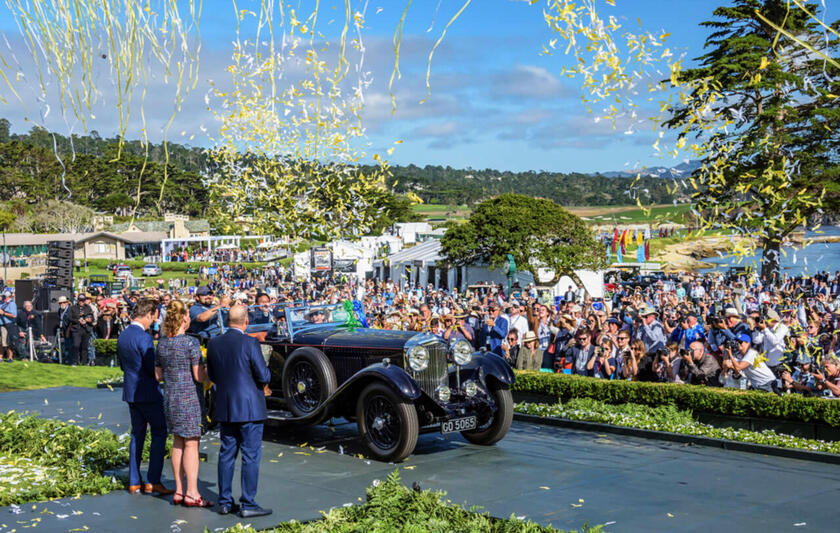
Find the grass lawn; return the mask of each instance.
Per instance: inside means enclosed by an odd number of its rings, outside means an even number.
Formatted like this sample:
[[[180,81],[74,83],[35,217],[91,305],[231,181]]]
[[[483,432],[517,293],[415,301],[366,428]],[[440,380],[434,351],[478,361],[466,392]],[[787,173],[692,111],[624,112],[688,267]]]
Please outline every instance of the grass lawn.
[[[691,204],[680,204],[676,206],[672,205],[666,205],[654,206],[649,209],[648,213],[641,209],[637,208],[629,210],[625,207],[614,208],[615,210],[611,212],[600,213],[595,215],[584,215],[591,224],[606,224],[610,223],[623,224],[654,222],[668,222],[680,224],[684,222],[685,215],[690,213]],[[570,211],[575,214],[576,208],[571,208]]]
[[[641,224],[647,222],[669,222],[677,224],[681,224],[685,222],[685,215],[690,213],[691,209],[691,204],[680,204],[678,205],[660,205],[651,207],[647,213],[641,209],[616,208],[614,212],[608,212],[590,216],[584,215],[590,224]],[[569,210],[575,214],[575,207]]]
[[[437,204],[417,204],[412,206],[413,212],[421,217],[426,221],[433,220],[438,223],[441,219],[457,221],[462,221],[467,219],[471,213],[471,209],[465,205],[458,206]]]
[[[64,386],[71,386],[93,388],[97,387],[97,382],[103,379],[122,375],[122,371],[118,368],[104,367],[72,367],[64,365],[22,361],[16,361],[12,363],[3,363],[0,367],[0,392],[37,389]]]
[[[163,270],[161,276],[145,277],[140,276],[142,269],[133,269],[134,279],[134,284],[138,286],[147,287],[158,287],[157,280],[159,279],[168,280],[174,278],[183,279],[187,279],[188,285],[192,285],[199,274],[188,274],[182,271],[173,271]],[[112,282],[114,278],[112,271],[94,266],[91,266],[86,269],[82,268],[80,272],[75,274],[76,276],[87,277],[91,275],[107,275]]]
[[[626,224],[656,222],[668,222],[681,224],[685,222],[684,217],[690,212],[691,206],[687,204],[680,204],[676,206],[669,204],[651,206],[647,213],[636,206],[574,206],[565,208],[571,213],[584,218],[591,224]],[[414,213],[421,216],[426,221],[433,220],[437,221],[441,219],[463,221],[471,215],[471,209],[465,205],[456,206],[437,204],[418,204],[411,207]]]

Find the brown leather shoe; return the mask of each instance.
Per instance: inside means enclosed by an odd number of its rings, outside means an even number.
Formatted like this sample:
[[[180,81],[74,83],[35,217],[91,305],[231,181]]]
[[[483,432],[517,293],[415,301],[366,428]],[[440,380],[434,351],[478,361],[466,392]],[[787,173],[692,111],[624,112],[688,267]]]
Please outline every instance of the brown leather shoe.
[[[130,488],[128,489],[130,494],[139,494],[141,491],[141,485],[133,485],[128,487]]]
[[[144,486],[144,493],[149,494],[164,496],[173,494],[175,491],[172,489],[167,488],[161,484],[156,484],[146,483]]]

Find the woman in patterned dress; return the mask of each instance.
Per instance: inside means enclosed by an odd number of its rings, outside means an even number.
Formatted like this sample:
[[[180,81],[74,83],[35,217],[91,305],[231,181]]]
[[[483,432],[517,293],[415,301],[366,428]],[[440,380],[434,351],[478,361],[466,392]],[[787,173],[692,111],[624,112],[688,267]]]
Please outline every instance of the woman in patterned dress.
[[[181,300],[172,300],[166,308],[166,315],[163,326],[164,337],[158,341],[156,359],[156,377],[164,383],[164,408],[168,430],[175,436],[171,457],[176,486],[173,503],[193,507],[210,507],[214,503],[204,499],[198,491],[199,445],[201,431],[203,395],[202,390],[207,377],[198,340],[185,334],[190,322],[188,310]],[[186,493],[182,484],[186,477]]]

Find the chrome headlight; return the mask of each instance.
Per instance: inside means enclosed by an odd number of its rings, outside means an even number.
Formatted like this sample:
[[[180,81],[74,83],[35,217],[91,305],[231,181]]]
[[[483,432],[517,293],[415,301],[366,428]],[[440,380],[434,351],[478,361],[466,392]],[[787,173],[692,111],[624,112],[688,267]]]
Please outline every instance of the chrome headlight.
[[[472,355],[472,346],[467,340],[461,339],[454,344],[452,348],[453,359],[458,365],[462,366],[467,364],[471,361]]]
[[[478,387],[476,383],[472,380],[467,380],[463,385],[463,389],[465,394],[468,398],[472,398],[476,395],[478,391]]]
[[[451,392],[449,387],[445,386],[439,386],[436,391],[438,399],[443,402],[448,402],[450,399]]]
[[[421,371],[426,369],[429,364],[429,355],[428,351],[424,346],[417,345],[409,349],[407,356],[408,356],[408,363],[410,368],[415,371]]]

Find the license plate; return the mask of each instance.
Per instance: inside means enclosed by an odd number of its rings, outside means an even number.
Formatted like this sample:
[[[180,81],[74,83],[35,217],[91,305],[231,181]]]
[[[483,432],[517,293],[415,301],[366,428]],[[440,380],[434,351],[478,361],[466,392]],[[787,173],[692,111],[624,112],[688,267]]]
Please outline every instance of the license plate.
[[[443,434],[476,429],[477,425],[476,416],[462,417],[464,418],[451,419],[443,422],[441,426],[441,433]]]

